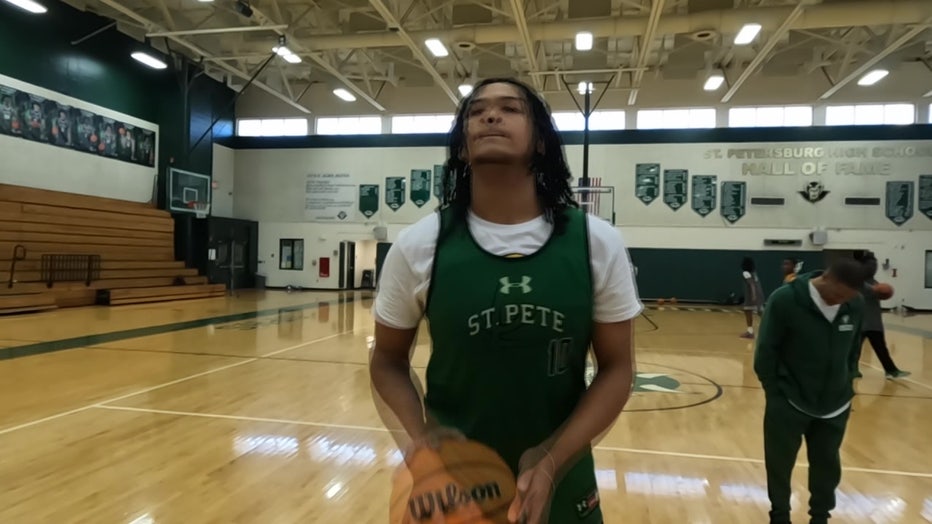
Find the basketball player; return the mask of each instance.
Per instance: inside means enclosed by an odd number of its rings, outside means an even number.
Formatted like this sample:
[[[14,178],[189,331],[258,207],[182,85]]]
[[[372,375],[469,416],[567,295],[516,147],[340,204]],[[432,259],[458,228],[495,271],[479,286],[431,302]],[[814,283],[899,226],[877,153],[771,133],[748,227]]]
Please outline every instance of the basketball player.
[[[740,337],[754,339],[753,317],[755,313],[759,315],[763,312],[764,299],[762,286],[757,275],[754,261],[749,257],[744,257],[741,264],[744,287],[744,301],[743,308],[745,315],[747,329]]]
[[[797,272],[798,259],[793,258],[787,258],[782,261],[783,282],[786,283],[792,282],[796,278]]]
[[[528,86],[511,79],[492,79],[481,82],[459,107],[451,134],[441,209],[402,231],[386,256],[374,309],[376,322],[371,374],[374,388],[403,426],[414,448],[428,444],[432,433],[448,427],[497,451],[516,475],[518,492],[507,513],[511,522],[569,524],[602,522],[591,447],[593,440],[610,427],[625,405],[633,388],[633,319],[642,311],[625,245],[613,225],[581,211],[571,195],[569,170],[548,107]],[[426,315],[432,342],[423,407],[410,374],[409,355],[419,322]],[[588,389],[584,383],[587,351],[592,347],[599,371]]]
[[[872,288],[877,282],[875,276],[878,269],[878,262],[874,254],[868,254],[861,260],[865,267],[867,279],[861,290],[865,303],[865,317],[862,326],[862,342],[858,347],[858,355],[856,361],[859,359],[864,339],[868,339],[877,357],[884,369],[886,378],[891,379],[909,376],[909,372],[900,370],[896,365],[891,356],[885,340],[885,332],[883,324],[880,299]],[[857,369],[855,377],[862,377],[861,372]]]
[[[864,267],[854,259],[840,258],[826,270],[801,274],[791,283],[781,287],[772,294],[764,312],[754,358],[754,368],[765,392],[764,441],[771,524],[790,523],[791,476],[803,436],[807,442],[811,524],[826,524],[836,503],[835,490],[841,479],[840,448],[849,418],[864,309],[864,300],[859,294],[865,278]]]

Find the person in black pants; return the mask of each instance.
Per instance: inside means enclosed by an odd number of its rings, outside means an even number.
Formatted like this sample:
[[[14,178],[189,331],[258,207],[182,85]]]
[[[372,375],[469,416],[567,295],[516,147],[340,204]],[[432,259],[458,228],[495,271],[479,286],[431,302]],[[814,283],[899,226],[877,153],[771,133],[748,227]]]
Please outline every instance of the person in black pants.
[[[877,282],[875,276],[878,269],[878,262],[873,254],[868,254],[862,259],[865,269],[867,278],[861,291],[865,301],[865,308],[861,344],[858,348],[858,359],[865,339],[869,341],[877,357],[884,369],[886,378],[891,379],[909,376],[909,372],[900,370],[893,361],[886,343],[880,303],[880,299],[872,288]],[[858,377],[862,376],[859,369],[854,376]]]

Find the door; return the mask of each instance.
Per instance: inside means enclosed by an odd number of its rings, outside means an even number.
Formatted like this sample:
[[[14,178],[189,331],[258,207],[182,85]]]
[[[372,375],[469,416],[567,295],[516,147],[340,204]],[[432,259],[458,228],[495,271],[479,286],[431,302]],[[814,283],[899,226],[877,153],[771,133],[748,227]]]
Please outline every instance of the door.
[[[343,241],[340,243],[339,256],[339,289],[355,289],[355,242],[351,241]]]
[[[389,242],[378,242],[376,248],[376,284],[378,283],[380,278],[382,267],[389,250],[393,244]]]

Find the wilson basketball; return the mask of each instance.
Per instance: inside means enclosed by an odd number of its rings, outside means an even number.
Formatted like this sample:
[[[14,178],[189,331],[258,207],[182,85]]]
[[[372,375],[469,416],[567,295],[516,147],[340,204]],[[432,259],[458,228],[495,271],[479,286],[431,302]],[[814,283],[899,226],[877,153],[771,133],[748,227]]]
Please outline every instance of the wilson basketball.
[[[872,288],[875,294],[882,300],[886,300],[892,298],[894,295],[894,291],[891,285],[886,283],[876,283]]]
[[[509,467],[493,450],[482,444],[474,441],[449,439],[442,441],[438,449],[422,448],[414,453],[407,464],[403,463],[396,472],[393,484],[390,507],[390,524],[442,523],[447,524],[507,524],[507,511],[516,494],[515,479]]]

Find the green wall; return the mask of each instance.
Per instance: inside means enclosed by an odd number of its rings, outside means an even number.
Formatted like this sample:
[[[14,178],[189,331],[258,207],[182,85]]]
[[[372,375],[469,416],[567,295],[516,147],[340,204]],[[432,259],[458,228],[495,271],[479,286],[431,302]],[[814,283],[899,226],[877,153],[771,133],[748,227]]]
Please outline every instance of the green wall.
[[[233,91],[203,75],[190,83],[185,97],[185,69],[190,78],[195,74],[194,68],[153,70],[133,60],[129,55],[135,50],[146,50],[154,54],[159,54],[144,44],[121,33],[114,27],[76,44],[72,43],[109,24],[111,20],[77,10],[59,2],[47,1],[48,14],[34,15],[0,2],[0,73],[57,92],[158,124],[160,151],[158,163],[159,172],[164,174],[171,158],[176,166],[197,172],[212,174],[212,140],[232,137],[234,128]],[[192,152],[191,146],[219,115],[220,121]]]
[[[741,262],[746,255],[754,260],[765,295],[769,295],[782,284],[781,264],[784,258],[795,257],[804,263],[802,273],[825,267],[825,253],[821,251],[763,251],[629,248],[632,263],[638,268],[637,281],[640,296],[645,300],[676,298],[680,300],[726,304],[732,294],[738,301],[744,297]]]

